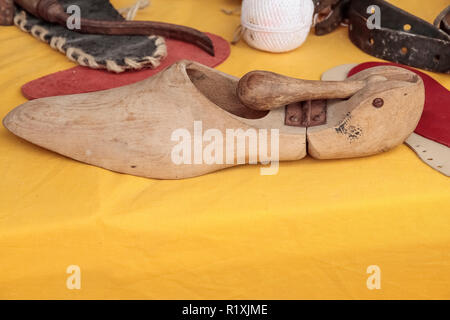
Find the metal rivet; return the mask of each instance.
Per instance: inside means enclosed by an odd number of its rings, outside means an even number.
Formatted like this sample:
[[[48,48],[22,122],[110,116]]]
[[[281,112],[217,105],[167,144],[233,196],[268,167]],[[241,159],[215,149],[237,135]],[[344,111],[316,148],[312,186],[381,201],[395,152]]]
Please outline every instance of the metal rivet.
[[[377,108],[381,108],[384,104],[384,100],[380,98],[376,98],[375,100],[374,98],[372,105],[373,103],[373,106]]]

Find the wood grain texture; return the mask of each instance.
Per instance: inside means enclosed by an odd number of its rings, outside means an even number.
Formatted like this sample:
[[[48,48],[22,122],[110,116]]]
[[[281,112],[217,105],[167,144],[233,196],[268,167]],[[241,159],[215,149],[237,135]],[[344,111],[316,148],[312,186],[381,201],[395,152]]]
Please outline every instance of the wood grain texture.
[[[386,81],[369,82],[366,87],[355,94],[350,99],[329,104],[327,112],[328,117],[326,125],[308,128],[307,134],[308,144],[308,154],[317,159],[332,159],[368,156],[387,151],[403,143],[416,127],[420,119],[424,107],[425,95],[424,85],[422,79],[411,71],[395,67],[376,67],[362,71],[348,79],[359,81],[376,76],[386,77]],[[380,98],[383,103],[381,107],[377,107],[376,103]]]
[[[317,81],[297,79],[266,71],[252,71],[243,76],[239,82],[238,89],[238,95],[243,104],[250,108],[257,110],[269,110],[278,108],[293,103],[300,101],[326,99],[348,98],[366,86],[367,81],[342,81],[338,82],[332,81]]]
[[[306,139],[308,143],[308,154],[319,159],[329,159],[367,156],[388,150],[401,144],[415,128],[422,112],[424,101],[423,81],[411,71],[393,67],[379,67],[368,69],[352,77],[350,81],[365,82],[369,77],[380,76],[387,80],[371,82],[349,99],[335,104],[327,110],[328,115],[327,124],[306,129],[285,125],[285,108],[268,111],[251,110],[241,103],[237,95],[238,79],[195,62],[180,61],[157,75],[134,84],[114,89],[90,93],[46,98],[30,101],[11,111],[3,121],[5,127],[18,136],[45,148],[80,161],[119,172],[152,178],[169,179],[178,179],[198,176],[221,169],[237,165],[238,145],[234,144],[234,164],[218,163],[176,164],[172,161],[171,152],[178,143],[170,138],[176,129],[186,129],[191,137],[195,137],[194,121],[202,121],[203,132],[209,129],[218,130],[225,138],[227,130],[267,129],[267,144],[270,151],[271,129],[279,129],[279,160],[298,160],[306,155]],[[245,163],[249,163],[250,153],[249,142],[238,150],[245,152]],[[375,107],[373,101],[381,98],[384,105]],[[224,143],[223,155],[227,151]]]
[[[238,79],[197,63],[181,60],[155,76],[134,84],[114,89],[90,93],[46,98],[30,101],[11,111],[3,121],[5,127],[18,136],[35,144],[79,161],[123,173],[152,178],[169,179],[177,179],[197,176],[232,166],[227,164],[184,164],[178,165],[172,162],[171,151],[178,143],[171,140],[172,132],[183,127],[194,137],[194,121],[202,121],[203,132],[209,129],[217,129],[225,135],[226,129],[266,129],[275,128],[280,130],[280,160],[295,160],[303,158],[306,154],[306,135],[304,129],[284,126],[284,115],[276,111],[271,113],[255,111],[247,108],[240,103],[236,95]],[[250,152],[246,143],[246,156]],[[270,129],[268,138],[270,142]]]
[[[439,172],[447,176],[450,176],[450,148],[444,145],[413,132],[405,141],[405,144],[411,148],[423,162]],[[327,81],[341,81],[347,78],[351,71],[355,69],[359,64],[348,64],[346,65],[341,65],[331,69],[322,74],[321,79]],[[434,94],[436,89],[432,87],[427,87],[426,75],[419,75],[424,81],[426,96],[424,108],[424,113],[419,123],[423,120],[423,116],[427,111],[430,106],[427,106],[427,99],[429,99],[429,95]],[[429,111],[428,114],[432,113],[434,111]]]

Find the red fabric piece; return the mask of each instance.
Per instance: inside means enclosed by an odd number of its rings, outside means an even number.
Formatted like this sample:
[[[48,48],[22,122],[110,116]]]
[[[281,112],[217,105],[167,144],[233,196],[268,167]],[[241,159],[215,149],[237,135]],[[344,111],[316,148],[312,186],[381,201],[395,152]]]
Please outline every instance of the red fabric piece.
[[[426,99],[423,113],[415,132],[424,137],[447,146],[450,147],[450,91],[428,75],[415,69],[401,65],[392,63],[367,62],[357,66],[351,70],[348,76],[353,75],[361,71],[372,67],[379,66],[390,65],[404,68],[412,71],[419,75],[424,80]]]
[[[137,82],[156,74],[175,62],[184,59],[195,61],[211,67],[215,67],[227,59],[230,54],[230,47],[228,42],[220,36],[208,33],[208,35],[213,42],[215,50],[215,56],[213,57],[197,47],[188,43],[171,39],[166,39],[168,55],[161,63],[159,67],[155,69],[145,69],[137,71],[129,71],[117,74],[109,72],[105,70],[97,70],[85,67],[78,66],[42,77],[27,83],[22,86],[22,93],[26,98],[31,100],[44,97],[73,94],[84,93],[109,89]]]

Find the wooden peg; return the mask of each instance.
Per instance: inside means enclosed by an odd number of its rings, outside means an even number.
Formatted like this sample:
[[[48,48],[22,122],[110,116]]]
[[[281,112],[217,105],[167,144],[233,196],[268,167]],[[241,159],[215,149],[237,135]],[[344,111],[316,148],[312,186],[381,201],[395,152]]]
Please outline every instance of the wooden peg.
[[[261,110],[272,110],[296,102],[309,100],[330,99],[342,99],[350,97],[367,85],[368,80],[358,81],[317,81],[296,79],[271,72],[265,71],[252,71],[240,79],[238,86],[237,93],[239,98],[243,104],[252,109]]]

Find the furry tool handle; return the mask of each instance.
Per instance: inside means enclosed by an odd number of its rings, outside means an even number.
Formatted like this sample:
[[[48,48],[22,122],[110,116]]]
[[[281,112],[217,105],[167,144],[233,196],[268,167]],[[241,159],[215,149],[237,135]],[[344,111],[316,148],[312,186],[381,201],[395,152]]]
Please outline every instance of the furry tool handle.
[[[269,110],[277,108],[300,101],[327,99],[333,99],[348,98],[367,85],[367,81],[318,81],[297,79],[266,71],[252,71],[240,79],[238,86],[237,93],[239,98],[243,104],[250,108],[258,110]]]
[[[205,34],[195,29],[189,27],[161,22],[139,21],[118,21],[96,20],[86,19],[82,18],[79,32],[91,34],[120,35],[158,35],[179,40],[188,42],[196,45],[211,55],[214,56],[214,48],[211,39]],[[29,13],[48,22],[55,23],[65,26],[69,17],[58,0],[16,0],[14,1]]]

